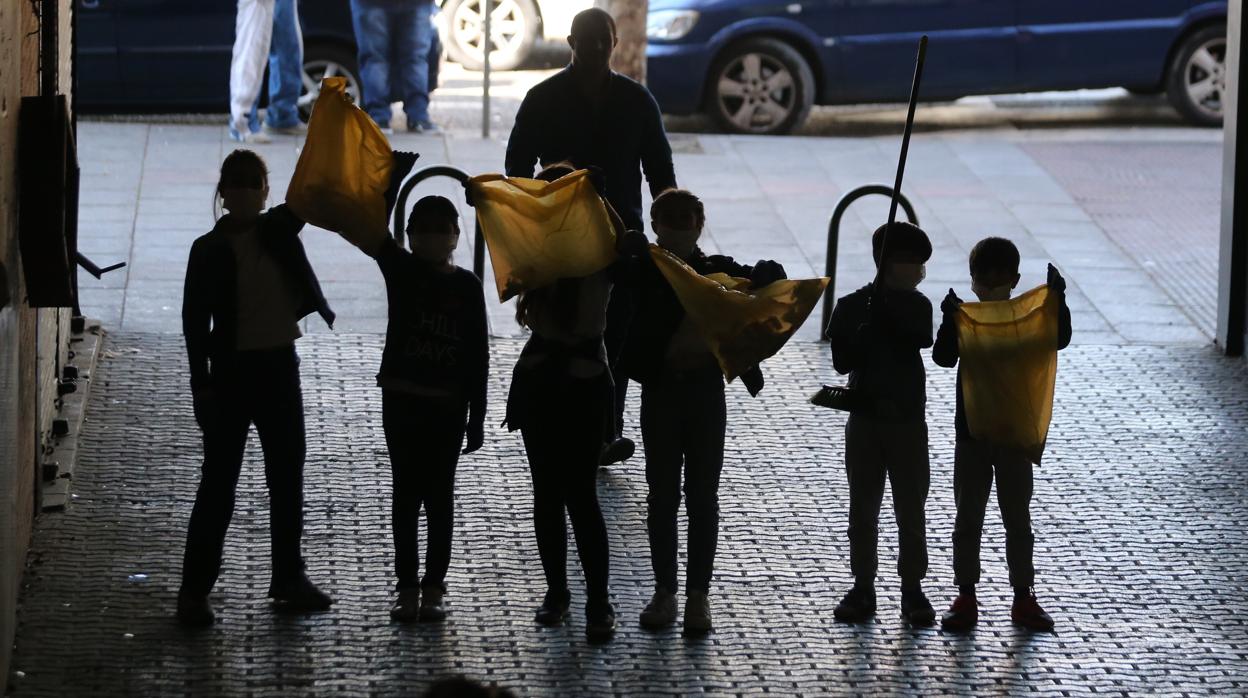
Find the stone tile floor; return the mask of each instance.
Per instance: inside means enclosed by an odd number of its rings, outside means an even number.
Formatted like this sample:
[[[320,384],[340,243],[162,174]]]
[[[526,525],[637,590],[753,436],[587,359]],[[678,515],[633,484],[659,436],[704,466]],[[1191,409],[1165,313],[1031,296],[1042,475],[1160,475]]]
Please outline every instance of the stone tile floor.
[[[723,523],[714,597],[717,631],[703,641],[686,641],[676,631],[648,634],[635,624],[651,587],[643,519],[645,487],[640,458],[601,473],[600,492],[611,532],[614,594],[622,626],[616,641],[602,648],[586,644],[580,618],[558,631],[535,627],[530,614],[544,591],[529,522],[529,483],[519,439],[496,428],[482,453],[460,462],[456,540],[449,582],[451,617],[444,626],[405,628],[388,623],[391,577],[387,471],[374,373],[383,339],[377,334],[317,334],[300,341],[309,432],[306,551],[311,575],[338,598],[331,613],[296,620],[273,615],[262,598],[268,578],[267,514],[259,451],[254,441],[248,451],[224,576],[214,596],[221,621],[207,632],[183,632],[172,620],[182,542],[197,479],[201,446],[185,393],[183,348],[177,335],[119,331],[108,337],[87,413],[82,461],[75,473],[76,499],[65,512],[40,517],[22,597],[10,692],[13,696],[248,695],[414,695],[434,677],[460,672],[532,695],[854,695],[858,694],[1225,695],[1248,693],[1248,505],[1242,495],[1248,485],[1248,382],[1243,365],[1203,347],[1077,346],[1062,354],[1056,411],[1045,465],[1038,471],[1034,508],[1040,597],[1059,622],[1053,635],[1031,635],[1010,626],[1001,529],[990,508],[985,544],[982,624],[968,637],[906,628],[898,617],[892,565],[897,539],[883,514],[879,619],[863,628],[833,624],[830,610],[848,584],[842,416],[808,406],[804,398],[832,372],[823,346],[794,343],[768,364],[769,388],[757,401],[733,385],[722,497]],[[931,560],[927,591],[941,607],[951,596],[952,372],[934,369],[928,374],[933,474],[928,518]],[[497,423],[517,340],[495,340],[491,424]]]

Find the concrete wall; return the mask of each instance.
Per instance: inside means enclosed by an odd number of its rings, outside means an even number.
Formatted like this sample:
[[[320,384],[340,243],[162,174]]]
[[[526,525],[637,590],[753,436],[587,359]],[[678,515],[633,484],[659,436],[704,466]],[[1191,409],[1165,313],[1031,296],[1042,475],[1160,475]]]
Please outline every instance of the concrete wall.
[[[0,311],[0,677],[7,679],[9,652],[12,644],[17,595],[36,508],[38,454],[47,437],[55,409],[56,379],[67,353],[70,311],[53,309],[36,310],[27,308],[17,238],[17,130],[21,96],[39,94],[40,47],[35,2],[0,2],[0,263],[6,267],[11,303]],[[71,56],[69,23],[71,7],[69,0],[41,0],[40,5],[55,1],[60,7],[59,47],[55,60],[60,70],[58,91],[69,93]]]

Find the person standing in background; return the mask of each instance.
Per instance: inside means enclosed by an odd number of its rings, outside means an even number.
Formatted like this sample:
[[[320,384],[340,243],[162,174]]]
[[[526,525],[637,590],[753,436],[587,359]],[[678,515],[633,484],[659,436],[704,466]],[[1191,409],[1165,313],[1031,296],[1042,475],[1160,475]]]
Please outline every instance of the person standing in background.
[[[363,108],[385,133],[392,133],[390,122],[392,98],[397,97],[402,100],[407,119],[408,132],[433,133],[440,130],[429,118],[430,65],[429,60],[435,31],[431,21],[435,9],[433,0],[351,0],[353,23],[358,49]]]
[[[235,39],[232,52],[230,79],[230,111],[229,134],[234,141],[246,143],[268,143],[272,140],[261,130],[256,111],[264,74],[265,58],[269,53],[274,24],[275,0],[237,0]]]
[[[269,102],[265,116],[264,130],[270,134],[295,135],[306,132],[306,126],[300,119],[298,104],[302,86],[304,48],[298,12],[297,0],[276,0],[273,21],[269,57]],[[251,125],[258,125],[257,109],[253,106]]]

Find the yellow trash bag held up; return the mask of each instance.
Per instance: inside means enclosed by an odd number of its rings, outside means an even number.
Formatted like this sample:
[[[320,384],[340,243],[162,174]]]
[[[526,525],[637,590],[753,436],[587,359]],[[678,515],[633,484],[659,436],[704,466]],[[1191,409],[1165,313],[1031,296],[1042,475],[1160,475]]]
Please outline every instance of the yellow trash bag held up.
[[[561,278],[583,277],[604,269],[616,259],[616,237],[605,205],[590,182],[587,170],[579,170],[552,182],[523,178],[510,178],[495,174],[473,177],[469,183],[472,200],[491,259],[500,301],[504,301],[525,291],[546,286]]]
[[[384,194],[389,184],[392,165],[392,151],[386,138],[368,115],[352,103],[346,92],[346,78],[331,77],[324,79],[309,121],[306,141],[288,188],[286,202],[297,216],[310,224],[338,233],[354,245],[367,252],[375,251],[389,231]]]
[[[970,433],[977,440],[1021,450],[1037,465],[1041,462],[1052,413],[1056,374],[1060,299],[1044,285],[1010,300],[962,304],[956,318],[958,335],[964,408]]]
[[[652,244],[650,250],[651,256],[716,358],[725,377],[730,381],[778,352],[803,323],[820,299],[829,279],[825,277],[802,280],[779,280],[760,289],[749,290],[750,281],[719,273],[702,276],[670,252]]]

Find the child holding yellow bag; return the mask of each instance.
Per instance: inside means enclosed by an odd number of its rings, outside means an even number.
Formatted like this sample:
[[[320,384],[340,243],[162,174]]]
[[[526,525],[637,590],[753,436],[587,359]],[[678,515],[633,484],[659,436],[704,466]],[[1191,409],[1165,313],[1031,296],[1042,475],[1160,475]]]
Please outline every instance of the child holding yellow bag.
[[[1034,581],[1033,552],[1034,540],[1030,519],[1030,502],[1033,491],[1032,457],[1019,449],[987,443],[972,437],[965,410],[961,368],[959,368],[955,420],[956,435],[954,484],[957,513],[953,539],[955,580],[960,593],[942,618],[943,629],[956,632],[968,631],[977,624],[978,609],[975,588],[980,576],[980,546],[985,512],[995,476],[998,500],[1006,533],[1006,556],[1014,598],[1011,615],[1014,622],[1032,630],[1051,631],[1053,619],[1039,605],[1031,588]],[[1019,280],[1020,255],[1014,243],[1004,238],[990,237],[978,242],[971,252],[969,262],[973,293],[983,302],[1008,301]],[[958,365],[960,349],[957,316],[962,302],[951,288],[941,305],[943,317],[933,349],[934,362],[948,369]],[[1070,311],[1065,302],[1065,280],[1051,264],[1048,268],[1048,289],[1060,305],[1057,333],[1057,349],[1063,349],[1070,344],[1072,332]]]

